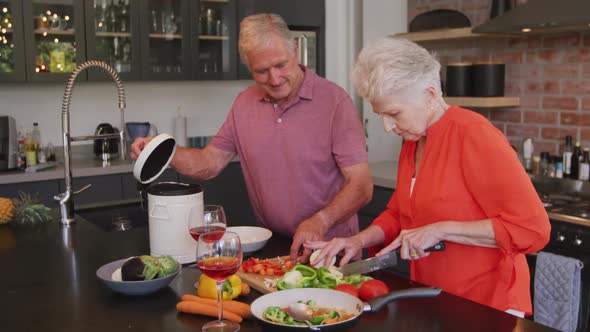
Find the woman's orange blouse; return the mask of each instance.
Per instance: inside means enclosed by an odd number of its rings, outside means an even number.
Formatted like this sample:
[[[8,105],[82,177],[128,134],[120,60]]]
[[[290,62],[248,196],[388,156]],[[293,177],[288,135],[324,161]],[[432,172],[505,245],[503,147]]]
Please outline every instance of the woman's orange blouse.
[[[410,197],[410,184],[415,171],[415,158],[416,142],[405,141],[401,150],[395,191],[385,210],[372,224],[381,228],[385,235],[385,245],[394,240],[402,229],[411,229],[443,221],[468,222],[491,218],[498,249],[459,244],[446,241],[446,250],[415,261],[410,261],[411,279],[427,285],[440,287],[450,293],[502,310],[512,309],[531,314],[530,276],[525,254],[539,251],[547,244],[550,234],[550,225],[547,214],[530,180],[504,135],[480,114],[452,105],[439,120],[428,129],[425,150],[413,191]],[[374,247],[369,251],[374,253],[381,248]]]

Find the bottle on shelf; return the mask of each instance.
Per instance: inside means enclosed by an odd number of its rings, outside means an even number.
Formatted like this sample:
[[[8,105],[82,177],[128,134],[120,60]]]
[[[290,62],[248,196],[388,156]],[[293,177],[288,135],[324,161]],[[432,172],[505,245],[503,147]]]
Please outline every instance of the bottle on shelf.
[[[539,175],[544,176],[548,176],[549,158],[549,152],[541,152],[540,158],[541,158],[539,165]]]
[[[571,160],[571,170],[570,177],[574,179],[578,179],[579,177],[579,165],[582,155],[581,149],[580,147],[580,143],[578,140],[575,145]]]
[[[26,160],[25,147],[25,137],[23,134],[23,130],[21,127],[18,133],[17,144],[18,142],[17,160],[17,168],[21,170],[25,170],[27,166]]]
[[[26,135],[24,147],[25,151],[27,168],[28,167],[37,165],[37,157],[35,143],[32,137],[32,136],[31,132],[27,132]]]
[[[555,174],[555,178],[563,178],[563,162],[562,157],[561,157],[557,155],[555,156],[554,157],[555,167],[556,169]]]
[[[548,159],[548,166],[547,175],[552,178],[555,178],[556,176],[557,167],[556,162],[554,156],[550,155]]]
[[[583,151],[583,156],[579,164],[579,172],[578,179],[581,180],[586,180],[586,181],[590,179],[590,151],[588,148],[584,148]]]
[[[42,145],[40,127],[39,129],[39,124],[36,122],[34,122],[32,134],[32,138],[35,144],[36,144],[35,149],[38,151],[41,145]]]
[[[572,135],[567,135],[565,141],[566,139],[565,149],[564,147],[563,156],[563,167],[564,177],[566,178],[570,178],[571,176],[571,163],[573,151]]]

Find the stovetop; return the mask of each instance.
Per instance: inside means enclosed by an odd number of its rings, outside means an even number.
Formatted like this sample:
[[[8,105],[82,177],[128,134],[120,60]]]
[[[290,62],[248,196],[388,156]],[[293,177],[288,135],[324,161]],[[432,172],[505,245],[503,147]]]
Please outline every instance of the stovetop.
[[[548,214],[550,219],[578,224],[590,227],[590,200],[577,196],[558,194],[539,194]]]

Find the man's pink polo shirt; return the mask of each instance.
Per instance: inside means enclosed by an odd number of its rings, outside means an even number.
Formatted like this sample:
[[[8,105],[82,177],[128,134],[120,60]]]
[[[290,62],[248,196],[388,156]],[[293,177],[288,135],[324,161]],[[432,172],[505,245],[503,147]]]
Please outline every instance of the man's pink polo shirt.
[[[339,169],[368,161],[363,130],[357,113],[350,98],[342,88],[306,69],[303,82],[297,95],[287,102],[283,110],[269,100],[262,89],[255,85],[248,88],[237,97],[226,120],[210,144],[219,149],[239,154],[250,200],[255,212],[258,224],[281,234],[292,237],[301,222],[326,206],[343,187],[344,179]],[[328,231],[327,238],[348,236],[358,233],[358,220],[356,214],[345,222],[337,225]]]

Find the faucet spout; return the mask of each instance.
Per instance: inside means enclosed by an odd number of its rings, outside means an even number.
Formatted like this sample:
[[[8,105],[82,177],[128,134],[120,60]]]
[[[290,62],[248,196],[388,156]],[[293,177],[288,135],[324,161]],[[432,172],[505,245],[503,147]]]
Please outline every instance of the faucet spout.
[[[125,93],[121,79],[115,70],[110,66],[102,61],[90,60],[78,65],[68,78],[62,103],[62,132],[64,163],[64,170],[65,192],[54,197],[55,200],[59,201],[61,216],[60,222],[64,225],[68,225],[75,222],[74,215],[74,207],[73,196],[77,193],[73,191],[71,161],[71,141],[87,140],[90,138],[100,138],[102,135],[83,137],[82,139],[78,137],[71,137],[70,132],[70,103],[73,90],[76,79],[81,72],[89,68],[97,68],[101,69],[111,76],[116,86],[118,97],[118,105],[120,112],[120,127],[119,131],[120,153],[120,159],[125,161],[127,152],[126,150],[127,146],[125,131],[124,112],[126,106],[125,99]]]

